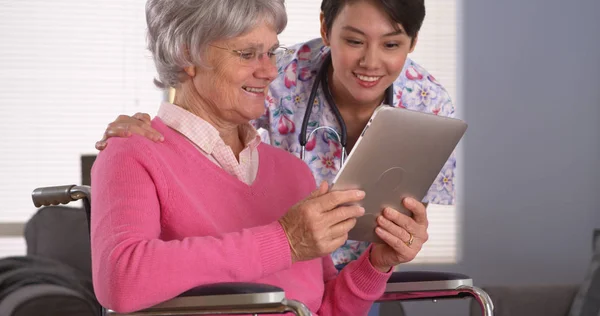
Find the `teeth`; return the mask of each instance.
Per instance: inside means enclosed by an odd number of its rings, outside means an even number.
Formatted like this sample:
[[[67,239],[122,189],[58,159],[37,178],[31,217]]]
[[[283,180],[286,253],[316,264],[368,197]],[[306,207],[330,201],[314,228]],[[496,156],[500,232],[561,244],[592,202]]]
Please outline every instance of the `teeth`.
[[[365,76],[357,74],[355,74],[356,77],[363,81],[372,82],[379,80],[382,77],[375,77]]]
[[[254,93],[261,93],[265,90],[262,88],[257,88],[247,87],[243,87],[243,89],[249,92]]]

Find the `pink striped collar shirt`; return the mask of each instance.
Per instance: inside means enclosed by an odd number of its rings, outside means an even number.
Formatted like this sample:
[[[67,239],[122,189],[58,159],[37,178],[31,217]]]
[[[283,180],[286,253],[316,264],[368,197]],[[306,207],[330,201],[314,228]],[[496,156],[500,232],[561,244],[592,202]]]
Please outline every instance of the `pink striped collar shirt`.
[[[230,147],[224,143],[217,130],[209,123],[188,111],[176,105],[165,102],[160,107],[157,116],[168,126],[183,135],[213,162],[221,167],[227,172],[241,181],[249,185],[256,179],[259,163],[259,157],[257,147],[260,143],[261,139],[255,128],[250,123],[239,126],[244,148],[239,156],[239,163]]]

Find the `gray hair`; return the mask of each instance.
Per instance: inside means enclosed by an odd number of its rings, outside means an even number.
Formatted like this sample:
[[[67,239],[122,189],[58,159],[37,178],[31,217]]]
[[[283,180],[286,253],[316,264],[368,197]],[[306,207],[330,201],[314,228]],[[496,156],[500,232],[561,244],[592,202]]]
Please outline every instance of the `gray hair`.
[[[146,4],[147,38],[148,48],[152,54],[158,74],[158,80],[154,81],[160,88],[171,87],[177,87],[182,81],[185,67],[202,64],[201,57],[210,43],[219,40],[234,38],[248,32],[264,18],[275,27],[277,34],[281,33],[287,24],[287,17],[285,9],[284,0],[148,0]]]

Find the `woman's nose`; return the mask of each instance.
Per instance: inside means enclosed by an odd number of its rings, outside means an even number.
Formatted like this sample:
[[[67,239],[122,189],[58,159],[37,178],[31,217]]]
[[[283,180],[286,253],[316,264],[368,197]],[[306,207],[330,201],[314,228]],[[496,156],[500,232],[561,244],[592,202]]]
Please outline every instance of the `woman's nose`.
[[[379,59],[379,55],[376,48],[366,48],[363,53],[363,55],[359,62],[359,66],[366,68],[376,68],[378,67]]]
[[[271,81],[273,81],[276,77],[278,73],[276,63],[272,60],[269,58],[264,57],[259,59],[259,66],[256,72],[257,77]]]

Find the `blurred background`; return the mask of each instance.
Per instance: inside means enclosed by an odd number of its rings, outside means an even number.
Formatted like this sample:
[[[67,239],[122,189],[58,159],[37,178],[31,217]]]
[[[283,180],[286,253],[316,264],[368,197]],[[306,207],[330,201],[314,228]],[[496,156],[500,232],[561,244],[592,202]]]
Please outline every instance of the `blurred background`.
[[[450,93],[456,105],[458,116],[469,123],[469,129],[458,149],[458,204],[454,207],[430,207],[431,240],[410,269],[450,271],[469,274],[478,286],[580,284],[584,279],[592,256],[591,242],[594,229],[600,228],[600,60],[600,0],[426,0],[427,14],[416,51],[409,56],[432,73]],[[93,144],[101,138],[106,125],[119,115],[146,112],[154,116],[165,94],[153,86],[154,66],[145,47],[144,0],[0,0],[0,257],[25,254],[25,246],[22,236],[23,225],[35,211],[30,196],[32,190],[40,186],[83,183],[88,171],[84,157],[97,154]],[[319,37],[318,19],[320,0],[286,0],[290,22],[279,40],[284,45]],[[468,300],[431,303],[403,303],[408,315],[468,315]]]

